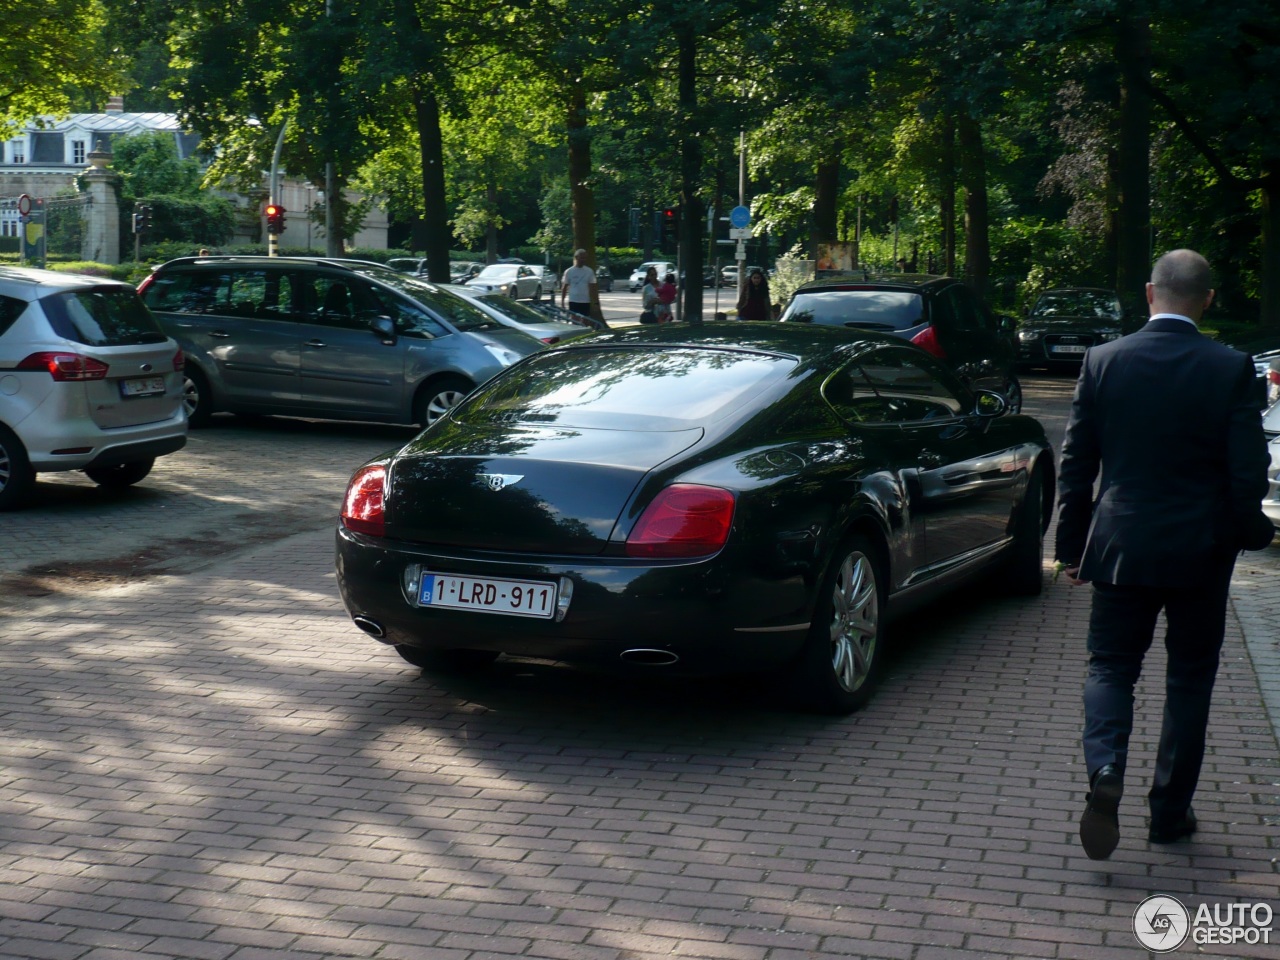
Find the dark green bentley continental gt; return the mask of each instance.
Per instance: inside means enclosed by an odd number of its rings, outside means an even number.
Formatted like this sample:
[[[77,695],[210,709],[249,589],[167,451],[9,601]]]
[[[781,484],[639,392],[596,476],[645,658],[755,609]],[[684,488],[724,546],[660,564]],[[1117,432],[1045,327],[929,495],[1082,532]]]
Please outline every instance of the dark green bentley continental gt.
[[[641,328],[592,335],[529,357],[490,380],[404,447],[364,464],[349,482],[337,534],[337,574],[342,596],[355,623],[418,667],[479,665],[506,654],[571,661],[603,661],[698,674],[783,671],[803,707],[828,712],[854,711],[870,697],[883,662],[885,619],[978,575],[995,576],[1014,593],[1038,594],[1042,579],[1042,544],[1056,484],[1051,448],[1038,421],[1009,413],[1001,395],[970,391],[925,352],[899,339],[863,331],[797,325],[719,323]]]

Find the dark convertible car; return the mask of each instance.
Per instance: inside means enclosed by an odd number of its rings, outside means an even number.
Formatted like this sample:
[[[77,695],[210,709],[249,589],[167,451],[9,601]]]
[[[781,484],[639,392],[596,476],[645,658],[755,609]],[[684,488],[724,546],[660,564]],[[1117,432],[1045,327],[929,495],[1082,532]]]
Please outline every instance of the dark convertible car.
[[[345,494],[337,536],[337,571],[342,597],[355,623],[418,667],[479,665],[506,654],[571,661],[602,661],[697,674],[778,671],[806,709],[848,713],[870,697],[883,661],[885,619],[979,574],[1017,593],[1039,593],[1042,579],[1042,543],[1056,484],[1051,449],[1037,420],[1009,413],[1002,395],[967,389],[926,352],[891,336],[839,328],[723,323],[703,326],[674,325],[594,334],[530,357],[491,380],[405,446],[359,467]]]

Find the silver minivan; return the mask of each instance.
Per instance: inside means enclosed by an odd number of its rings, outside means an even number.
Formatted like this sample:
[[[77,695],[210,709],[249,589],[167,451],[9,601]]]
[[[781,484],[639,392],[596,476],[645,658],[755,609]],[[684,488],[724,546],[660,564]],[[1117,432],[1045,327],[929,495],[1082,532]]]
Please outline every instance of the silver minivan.
[[[14,508],[29,496],[38,472],[80,470],[101,486],[122,487],[139,482],[150,472],[156,458],[184,447],[188,429],[182,401],[184,355],[177,343],[166,335],[129,285],[105,279],[0,266],[0,510]]]
[[[439,286],[378,264],[318,258],[210,257],[173,260],[159,267],[138,289],[164,329],[186,350],[186,403],[191,424],[198,427],[219,411],[430,425],[474,388],[522,357],[545,347],[536,339],[504,326],[476,306]]]

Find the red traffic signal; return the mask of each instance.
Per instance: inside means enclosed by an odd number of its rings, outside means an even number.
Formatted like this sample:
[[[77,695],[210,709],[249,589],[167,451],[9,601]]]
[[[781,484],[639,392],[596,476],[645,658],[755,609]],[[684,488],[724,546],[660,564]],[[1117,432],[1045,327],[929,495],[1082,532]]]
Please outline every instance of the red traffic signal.
[[[286,210],[282,205],[276,204],[268,204],[265,209],[268,233],[276,235],[283,233],[286,228],[285,221],[285,216]]]
[[[677,236],[677,212],[675,208],[667,207],[662,212],[662,231],[663,239],[674,241]]]

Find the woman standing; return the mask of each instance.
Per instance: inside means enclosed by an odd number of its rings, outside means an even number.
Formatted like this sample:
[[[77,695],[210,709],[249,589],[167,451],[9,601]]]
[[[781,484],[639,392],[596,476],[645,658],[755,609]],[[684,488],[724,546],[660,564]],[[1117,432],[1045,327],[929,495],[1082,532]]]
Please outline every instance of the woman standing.
[[[644,284],[642,288],[642,310],[640,318],[640,323],[659,323],[661,302],[658,289],[659,283],[656,268],[651,266],[647,270]]]
[[[737,304],[738,320],[763,321],[772,319],[772,312],[767,278],[762,269],[753,268]]]

